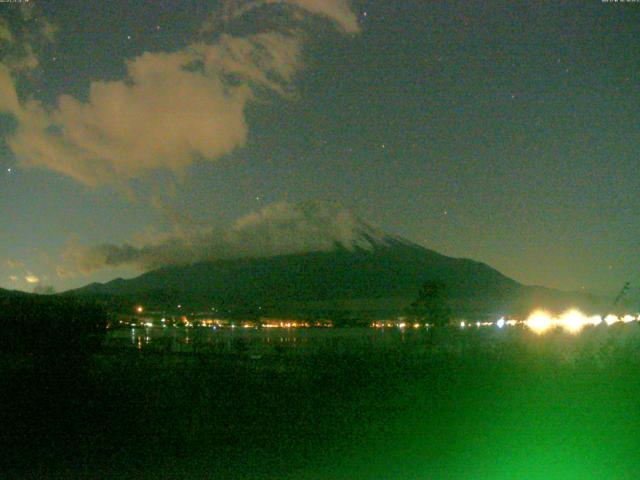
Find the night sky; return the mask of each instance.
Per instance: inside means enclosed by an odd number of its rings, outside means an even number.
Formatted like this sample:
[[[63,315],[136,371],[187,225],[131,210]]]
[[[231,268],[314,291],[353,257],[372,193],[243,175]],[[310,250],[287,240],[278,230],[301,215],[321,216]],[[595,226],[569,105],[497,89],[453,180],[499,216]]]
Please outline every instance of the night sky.
[[[181,0],[95,2],[59,0],[0,4],[0,288],[28,290],[50,286],[58,290],[140,273],[140,263],[105,258],[99,246],[112,245],[121,255],[129,243],[141,252],[149,244],[201,246],[203,240],[296,211],[296,205],[306,205],[304,216],[342,214],[342,206],[370,223],[442,253],[482,261],[521,282],[573,290],[617,292],[625,281],[640,282],[640,3],[582,2],[389,1],[303,0],[246,2]]]

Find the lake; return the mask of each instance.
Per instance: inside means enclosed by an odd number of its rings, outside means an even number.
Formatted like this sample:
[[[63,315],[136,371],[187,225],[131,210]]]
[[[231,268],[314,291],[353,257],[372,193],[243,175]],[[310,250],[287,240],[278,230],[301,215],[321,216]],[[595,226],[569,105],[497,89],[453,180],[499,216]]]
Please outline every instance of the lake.
[[[632,479],[640,468],[640,460],[635,447],[640,424],[640,327],[635,323],[609,328],[589,328],[577,336],[555,331],[541,337],[519,328],[446,329],[437,332],[358,328],[270,330],[129,329],[110,332],[106,350],[84,365],[42,366],[3,377],[3,421],[12,422],[14,435],[4,452],[14,463],[4,470],[16,478],[62,478],[371,479]],[[172,346],[169,352],[155,349],[163,340]]]

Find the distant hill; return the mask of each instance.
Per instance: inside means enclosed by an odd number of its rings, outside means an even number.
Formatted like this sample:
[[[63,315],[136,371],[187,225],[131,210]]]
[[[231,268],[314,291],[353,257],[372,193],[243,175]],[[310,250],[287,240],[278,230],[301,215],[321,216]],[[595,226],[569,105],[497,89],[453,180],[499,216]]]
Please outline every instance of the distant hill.
[[[117,279],[104,284],[97,283],[65,293],[100,300],[118,308],[129,308],[138,303],[154,309],[176,310],[179,303],[185,311],[208,310],[220,315],[290,316],[333,317],[338,316],[376,318],[400,314],[414,300],[421,285],[428,280],[445,284],[450,306],[458,317],[493,317],[506,314],[524,314],[539,307],[557,310],[574,306],[590,309],[593,305],[586,296],[539,287],[524,286],[485,264],[467,259],[448,257],[398,237],[383,235],[368,227],[364,227],[355,245],[348,248],[338,242],[332,250],[269,257],[211,261],[188,265],[167,267],[148,272],[129,280]]]
[[[108,319],[106,310],[87,299],[49,295],[38,295],[0,289],[0,353],[40,355],[51,356],[59,359],[70,356],[74,357],[97,349],[105,332]]]
[[[2,289],[0,287],[0,299],[4,298],[25,297],[31,295],[28,293],[19,291]]]

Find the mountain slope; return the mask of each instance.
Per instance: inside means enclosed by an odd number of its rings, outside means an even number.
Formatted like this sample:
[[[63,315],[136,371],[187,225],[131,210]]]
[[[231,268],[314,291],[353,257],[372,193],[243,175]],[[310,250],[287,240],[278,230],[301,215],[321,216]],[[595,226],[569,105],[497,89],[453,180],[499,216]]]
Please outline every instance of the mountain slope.
[[[354,315],[376,316],[398,314],[415,298],[424,281],[437,281],[446,285],[449,301],[457,315],[491,316],[506,313],[524,312],[541,305],[553,309],[585,304],[585,298],[538,287],[526,287],[484,264],[470,260],[448,257],[397,237],[385,236],[363,224],[356,241],[347,247],[337,242],[333,250],[259,258],[248,258],[197,263],[192,265],[167,267],[148,272],[130,280],[119,279],[103,284],[95,284],[67,293],[98,298],[122,306],[143,303],[148,307],[170,309],[181,303],[192,309],[210,309],[212,305],[226,312],[289,315],[330,315],[335,312],[348,310]]]
[[[10,290],[2,289],[0,287],[0,299],[12,298],[21,297],[26,297],[31,295],[29,293],[14,290]]]

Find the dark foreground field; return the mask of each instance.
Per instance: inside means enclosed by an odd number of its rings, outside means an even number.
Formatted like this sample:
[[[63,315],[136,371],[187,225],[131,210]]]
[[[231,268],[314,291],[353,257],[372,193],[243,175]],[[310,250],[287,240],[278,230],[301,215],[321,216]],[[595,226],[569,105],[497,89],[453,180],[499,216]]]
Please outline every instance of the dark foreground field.
[[[344,343],[301,355],[284,348],[255,360],[243,352],[203,356],[130,352],[97,354],[89,358],[2,358],[1,403],[2,478],[413,479],[637,479],[640,472],[640,325],[631,324],[590,329],[576,338],[555,332],[541,338],[522,331],[443,331],[382,344],[359,342],[350,349]]]

